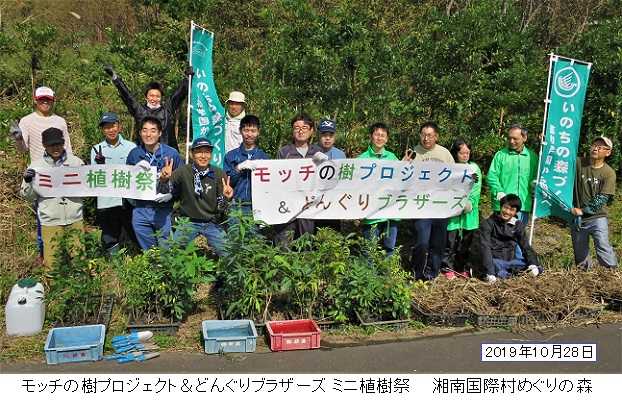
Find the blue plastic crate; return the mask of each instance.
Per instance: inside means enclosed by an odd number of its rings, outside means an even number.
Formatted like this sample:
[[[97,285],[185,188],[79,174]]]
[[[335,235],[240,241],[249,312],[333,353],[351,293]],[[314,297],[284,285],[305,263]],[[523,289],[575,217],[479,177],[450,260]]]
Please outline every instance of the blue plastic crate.
[[[69,327],[54,328],[49,331],[44,349],[46,354],[46,358],[47,364],[55,364],[86,361],[97,361],[103,359],[103,352],[105,336],[105,325],[92,325]]]
[[[205,347],[205,353],[212,354],[222,352],[254,352],[256,348],[257,334],[253,321],[249,320],[207,320],[202,322],[202,328]]]

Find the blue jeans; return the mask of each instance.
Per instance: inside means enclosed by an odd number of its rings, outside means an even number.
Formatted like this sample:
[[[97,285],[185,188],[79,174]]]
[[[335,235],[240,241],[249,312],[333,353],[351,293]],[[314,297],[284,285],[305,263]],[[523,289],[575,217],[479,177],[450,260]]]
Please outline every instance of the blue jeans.
[[[495,270],[495,274],[498,278],[503,279],[509,278],[513,274],[514,274],[523,270],[527,267],[525,260],[516,258],[510,261],[508,261],[496,258],[493,258],[493,263]]]
[[[597,258],[600,264],[605,267],[614,268],[617,266],[617,260],[615,252],[608,239],[608,221],[606,217],[600,217],[583,221],[579,228],[574,222],[571,227],[571,232],[575,263],[578,266],[589,269],[592,265],[592,260],[589,254],[589,247],[590,235],[594,242]]]
[[[386,221],[375,224],[364,224],[362,229],[364,237],[368,240],[376,239],[380,238],[383,249],[386,251],[387,256],[391,256],[394,252],[397,236],[397,227],[394,221]]]
[[[139,246],[144,250],[157,246],[159,241],[169,238],[171,230],[171,218],[172,208],[166,207],[161,208],[153,207],[138,207],[133,209],[132,218],[132,224]],[[159,239],[157,236],[157,231],[159,231]],[[160,247],[164,244],[160,242]]]
[[[414,222],[417,238],[412,254],[412,266],[417,279],[431,280],[437,277],[440,271],[447,240],[447,229],[448,219],[419,219]],[[431,260],[428,266],[428,257]]]
[[[209,245],[218,256],[221,257],[226,255],[225,248],[225,233],[220,225],[210,222],[190,222],[188,225],[183,227],[183,229],[177,229],[173,235],[173,239],[182,245],[186,245],[200,235],[203,235],[207,240]]]

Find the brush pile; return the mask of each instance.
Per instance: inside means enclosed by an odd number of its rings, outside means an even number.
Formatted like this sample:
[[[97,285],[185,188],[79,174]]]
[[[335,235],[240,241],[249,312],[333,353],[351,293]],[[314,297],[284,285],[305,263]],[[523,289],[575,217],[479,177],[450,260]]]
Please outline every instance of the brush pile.
[[[473,279],[456,279],[452,280],[438,279],[413,292],[413,299],[424,312],[439,314],[456,314],[501,315],[522,317],[524,322],[563,322],[576,318],[596,316],[602,308],[602,299],[622,298],[622,274],[619,269],[594,268],[588,271],[576,269],[548,271],[536,278],[526,274],[492,284]]]

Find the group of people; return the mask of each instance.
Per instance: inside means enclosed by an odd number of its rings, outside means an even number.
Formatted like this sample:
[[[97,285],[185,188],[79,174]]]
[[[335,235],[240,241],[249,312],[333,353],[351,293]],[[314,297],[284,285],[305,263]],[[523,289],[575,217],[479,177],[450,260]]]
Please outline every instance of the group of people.
[[[104,69],[109,74],[129,112],[136,119],[137,143],[124,139],[118,114],[103,112],[99,125],[104,140],[91,148],[91,164],[133,164],[146,170],[156,166],[158,172],[157,193],[155,200],[130,200],[113,197],[98,197],[97,202],[97,222],[102,231],[102,244],[111,254],[119,248],[122,231],[128,232],[142,249],[163,245],[171,235],[184,243],[202,234],[219,257],[226,257],[224,222],[227,209],[233,207],[252,216],[251,160],[267,160],[271,157],[257,146],[262,127],[259,117],[245,113],[246,99],[242,92],[232,92],[226,102],[225,156],[224,169],[211,165],[213,144],[204,137],[195,138],[190,147],[192,161],[187,165],[179,154],[174,128],[177,111],[187,93],[187,78],[183,79],[174,94],[165,100],[162,85],[151,82],[144,90],[144,102],[136,100],[111,66]],[[479,207],[483,177],[480,167],[471,160],[472,147],[465,140],[457,138],[448,150],[439,144],[439,126],[429,121],[419,129],[419,144],[413,149],[407,149],[401,160],[469,164],[476,177],[461,214],[447,219],[432,218],[414,220],[415,242],[410,260],[415,279],[431,280],[441,273],[450,279],[458,275],[468,277],[474,253],[478,253],[484,276],[490,283],[524,270],[536,277],[542,270],[537,255],[528,242],[526,231],[535,192],[538,161],[537,154],[526,146],[527,130],[518,125],[511,126],[507,133],[507,146],[496,153],[488,170],[487,180],[492,198],[493,214],[480,224]],[[30,164],[23,175],[21,194],[33,203],[36,211],[39,245],[43,262],[52,265],[55,247],[54,236],[67,229],[82,229],[82,198],[53,198],[40,196],[32,185],[38,169],[82,165],[83,161],[73,155],[66,122],[52,112],[56,94],[49,87],[38,87],[34,94],[35,111],[11,126],[10,132],[19,148],[30,153]],[[614,145],[609,138],[601,136],[593,140],[588,157],[579,159],[577,163],[574,206],[570,211],[576,218],[571,229],[576,264],[589,269],[592,263],[589,253],[589,237],[594,240],[598,262],[605,267],[617,267],[617,259],[608,238],[607,204],[612,201],[615,190],[615,172],[605,161],[611,154]],[[345,159],[346,154],[335,146],[337,127],[335,120],[322,119],[317,123],[305,113],[291,119],[291,142],[277,152],[275,159],[311,158],[316,165],[330,159]],[[378,238],[388,256],[394,252],[398,233],[398,221],[387,219],[361,220],[362,234],[368,238]],[[325,226],[340,229],[339,221],[298,218],[275,227],[277,244],[286,245],[292,238]],[[397,156],[386,148],[390,133],[388,126],[378,121],[369,128],[369,146],[358,158],[398,160]],[[172,232],[171,217],[177,200],[181,216],[189,218],[189,227]]]

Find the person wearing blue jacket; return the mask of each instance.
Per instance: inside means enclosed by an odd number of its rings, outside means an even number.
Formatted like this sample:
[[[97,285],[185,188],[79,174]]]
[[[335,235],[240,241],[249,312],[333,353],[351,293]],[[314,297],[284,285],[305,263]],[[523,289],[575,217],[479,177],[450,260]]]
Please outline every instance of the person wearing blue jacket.
[[[244,214],[248,215],[252,215],[252,203],[251,170],[248,161],[255,160],[268,160],[269,156],[265,152],[258,148],[257,144],[261,129],[260,119],[254,115],[247,115],[240,121],[240,132],[242,136],[242,142],[239,147],[228,152],[225,157],[224,168],[225,172],[231,179],[231,185],[234,189],[234,201]]]
[[[127,160],[127,164],[141,166],[144,170],[148,170],[153,166],[157,167],[158,177],[161,182],[166,182],[171,176],[173,171],[184,163],[177,150],[159,141],[162,134],[162,125],[159,119],[149,116],[143,119],[140,132],[141,144],[130,151]],[[158,193],[155,200],[151,201],[143,200],[136,200],[132,216],[132,225],[141,249],[145,250],[160,244],[159,239],[167,239],[171,231],[171,216],[173,208],[172,194],[162,192],[158,183]],[[159,238],[155,236],[159,233]]]

